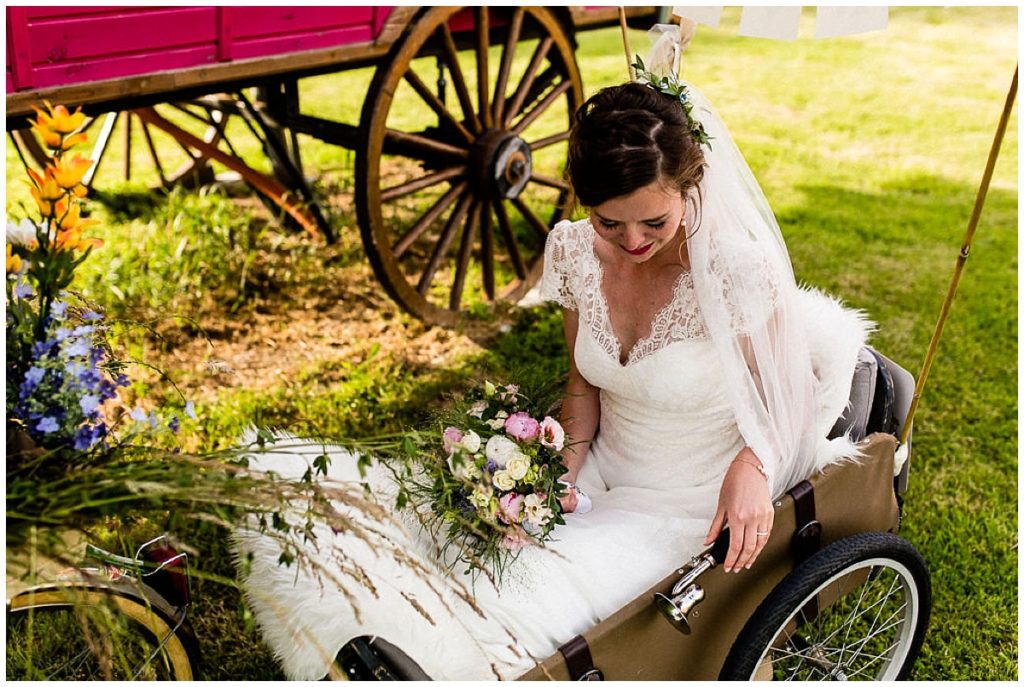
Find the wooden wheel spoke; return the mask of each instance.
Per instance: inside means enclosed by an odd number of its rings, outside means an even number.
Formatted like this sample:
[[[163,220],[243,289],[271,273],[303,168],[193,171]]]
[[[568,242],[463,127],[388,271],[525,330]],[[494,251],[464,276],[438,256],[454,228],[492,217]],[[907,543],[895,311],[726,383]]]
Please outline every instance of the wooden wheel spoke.
[[[396,259],[400,259],[416,240],[423,234],[466,188],[466,182],[461,182],[452,187],[443,195],[433,205],[400,240],[393,245],[392,251]]]
[[[514,235],[503,201],[499,200],[494,203],[495,210],[498,218],[499,226],[512,262],[516,274],[519,279],[526,279],[526,270],[519,250],[518,243]]]
[[[531,151],[536,151],[567,140],[568,140],[571,133],[567,130],[562,132],[543,138],[529,144]]]
[[[571,87],[570,81],[565,80],[560,83],[539,103],[516,123],[511,129],[512,132],[519,135],[528,127],[564,93]]]
[[[542,239],[547,237],[548,231],[547,225],[536,213],[531,207],[524,202],[520,197],[510,199],[514,206],[518,209],[520,213],[527,221],[538,233]]]
[[[477,200],[473,200],[471,205],[462,235],[454,282],[450,296],[449,304],[450,310],[458,310],[460,306],[473,246],[475,242],[480,206]]]
[[[475,137],[465,127],[446,107],[440,100],[423,82],[410,66],[404,74],[404,78],[428,106],[438,115],[439,119],[454,127],[465,139],[469,143],[475,142]]]
[[[488,91],[489,85],[489,49],[490,45],[489,34],[489,13],[487,5],[482,5],[476,11],[476,31],[477,89],[478,111],[485,128],[492,126],[492,119],[489,104],[489,95]]]
[[[449,218],[427,266],[422,274],[416,289],[421,296],[426,296],[434,276],[442,261],[449,251],[459,226],[463,223],[472,195],[463,192],[456,207]]]
[[[485,294],[489,300],[494,300],[495,294],[494,253],[494,244],[491,229],[491,213],[489,205],[485,203],[480,206],[481,220],[481,244],[482,252],[481,259],[483,270],[483,282]]]
[[[131,179],[132,147],[132,115],[129,111],[125,113],[124,144],[124,178],[126,181]]]
[[[398,154],[423,161],[432,160],[438,155],[460,158],[464,159],[468,157],[468,150],[451,145],[417,134],[400,131],[388,128],[385,132],[386,140],[390,145],[386,145],[385,152],[389,154]]]
[[[501,65],[495,87],[493,113],[495,122],[502,122],[506,98],[506,91],[512,64],[522,27],[525,12],[521,6],[515,10],[508,32],[506,42],[503,49]]]
[[[552,177],[535,172],[531,172],[531,180],[539,184],[563,191],[569,191],[571,187],[569,183],[563,180]]]
[[[547,55],[554,42],[551,37],[547,36],[539,43],[519,85],[509,105],[507,112],[504,117],[504,124],[506,125],[521,112],[527,95],[534,84],[540,65]]]
[[[391,187],[381,190],[381,202],[388,202],[395,199],[455,178],[465,173],[466,169],[465,165],[450,168]]]
[[[158,156],[150,131],[150,127],[146,122],[142,122],[142,129],[154,166],[155,166],[163,187],[169,189],[170,185]]]
[[[445,60],[448,64],[458,99],[463,111],[464,118],[471,122],[472,129],[478,133],[482,131],[482,127],[473,107],[461,65],[458,56],[458,52],[449,26],[445,23],[441,25],[443,47],[445,56]]]

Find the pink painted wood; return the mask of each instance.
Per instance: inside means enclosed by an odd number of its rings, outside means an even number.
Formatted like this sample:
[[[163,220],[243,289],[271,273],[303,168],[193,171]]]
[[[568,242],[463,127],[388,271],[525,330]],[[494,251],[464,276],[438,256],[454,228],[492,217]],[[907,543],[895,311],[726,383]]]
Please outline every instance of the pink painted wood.
[[[393,7],[379,6],[319,7],[261,6],[180,7],[100,6],[83,7],[7,7],[7,92],[85,83],[257,57],[265,57],[370,42],[378,35]]]

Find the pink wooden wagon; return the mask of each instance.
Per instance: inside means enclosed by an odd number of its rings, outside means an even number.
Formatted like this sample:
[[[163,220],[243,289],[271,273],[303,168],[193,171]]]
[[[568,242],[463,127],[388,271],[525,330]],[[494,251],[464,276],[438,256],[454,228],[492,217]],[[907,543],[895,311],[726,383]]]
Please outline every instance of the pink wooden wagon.
[[[574,51],[577,31],[618,23],[617,8],[529,7],[38,7],[7,7],[7,129],[23,159],[41,158],[43,152],[24,126],[33,106],[44,100],[81,107],[102,124],[92,156],[96,163],[85,181],[91,183],[120,117],[125,118],[125,175],[131,176],[133,123],[139,131],[163,186],[209,180],[212,160],[241,175],[265,201],[283,209],[290,222],[332,241],[336,236],[325,207],[303,169],[299,133],[355,152],[355,203],[365,249],[383,287],[404,309],[428,321],[451,325],[459,320],[467,304],[519,299],[539,277],[546,229],[567,216],[569,188],[562,177],[571,114],[583,102],[583,87]],[[301,79],[368,66],[376,68],[366,92],[336,94],[339,102],[362,103],[359,121],[348,122],[307,112],[299,98]],[[229,134],[232,119],[243,120],[269,160],[270,173],[256,170],[260,162],[239,154]],[[156,132],[173,137],[188,154],[187,163],[173,170],[164,167],[154,141]],[[629,20],[644,26],[659,18],[658,7],[630,7]]]

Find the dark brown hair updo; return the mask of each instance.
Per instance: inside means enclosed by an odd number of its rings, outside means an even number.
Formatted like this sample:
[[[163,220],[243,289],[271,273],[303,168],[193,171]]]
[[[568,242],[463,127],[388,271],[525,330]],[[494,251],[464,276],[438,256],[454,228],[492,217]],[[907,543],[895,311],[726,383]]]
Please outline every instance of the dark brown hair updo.
[[[589,99],[576,111],[569,141],[568,175],[579,203],[587,207],[593,207],[613,198],[626,195],[659,180],[680,192],[684,199],[703,180],[704,156],[699,144],[693,139],[685,113],[678,101],[645,85],[633,82],[603,89]]]

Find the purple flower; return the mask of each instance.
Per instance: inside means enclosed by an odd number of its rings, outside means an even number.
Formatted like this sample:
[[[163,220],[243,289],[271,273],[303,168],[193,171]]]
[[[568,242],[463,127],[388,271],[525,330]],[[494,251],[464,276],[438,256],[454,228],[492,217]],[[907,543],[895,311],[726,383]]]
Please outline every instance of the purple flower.
[[[80,408],[84,414],[88,416],[94,414],[98,407],[100,402],[100,400],[98,396],[91,394],[85,394],[79,401]]]
[[[52,303],[51,308],[51,315],[56,318],[63,318],[66,312],[67,302],[58,300]]]
[[[493,460],[488,460],[486,464],[486,470],[491,473],[494,473],[499,467],[497,463]]]
[[[186,404],[184,409],[187,416],[192,420],[196,420],[197,418],[193,401],[189,400]]]
[[[45,416],[36,426],[37,430],[47,434],[58,431],[59,427],[56,419],[50,416]]]
[[[148,420],[151,428],[156,429],[158,425],[158,418],[157,414],[154,409],[150,414]]]
[[[61,342],[67,339],[72,333],[72,329],[65,327],[61,327],[56,330],[55,335],[56,341]]]
[[[130,381],[126,374],[121,373],[116,376],[115,381],[115,385],[122,387],[126,387],[130,385]]]
[[[141,407],[137,407],[130,412],[130,417],[134,420],[138,422],[146,422],[148,419],[148,415]]]
[[[82,315],[82,319],[89,321],[98,321],[103,319],[103,315],[92,310],[88,310]]]
[[[72,333],[75,336],[84,336],[93,333],[95,328],[90,325],[82,325],[75,328]]]
[[[33,357],[38,359],[43,357],[51,351],[56,344],[55,339],[50,339],[46,341],[38,341],[33,345],[32,352]]]
[[[64,349],[65,353],[70,357],[81,357],[87,355],[90,351],[88,340],[82,339],[75,339],[71,344]]]
[[[179,432],[180,426],[180,420],[177,416],[173,416],[169,422],[168,426],[171,431],[176,434]]]
[[[22,281],[18,281],[15,285],[13,292],[16,298],[25,299],[32,297],[35,293],[30,285]]]
[[[41,382],[45,375],[45,369],[33,365],[27,372],[25,376],[25,383],[34,386]]]
[[[78,429],[75,436],[73,445],[76,450],[86,450],[91,448],[98,442],[105,432],[105,427],[101,424],[94,427],[88,425],[84,425]]]

